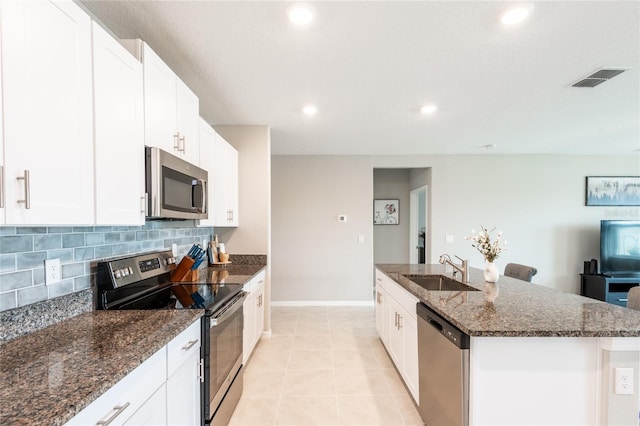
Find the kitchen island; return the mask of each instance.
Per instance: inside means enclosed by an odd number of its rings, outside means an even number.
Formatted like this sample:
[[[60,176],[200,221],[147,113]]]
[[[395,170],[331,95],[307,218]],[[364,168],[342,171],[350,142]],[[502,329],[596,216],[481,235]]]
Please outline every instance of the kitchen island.
[[[497,284],[485,283],[481,270],[471,269],[469,285],[479,291],[427,291],[404,275],[433,276],[452,276],[452,270],[441,265],[378,264],[375,279],[388,279],[470,336],[469,401],[469,425],[559,424],[568,425],[637,424],[638,408],[638,372],[640,368],[640,312],[572,294],[563,293],[541,286],[502,276]],[[633,395],[614,394],[612,382],[614,370],[619,367],[631,367],[636,390]]]

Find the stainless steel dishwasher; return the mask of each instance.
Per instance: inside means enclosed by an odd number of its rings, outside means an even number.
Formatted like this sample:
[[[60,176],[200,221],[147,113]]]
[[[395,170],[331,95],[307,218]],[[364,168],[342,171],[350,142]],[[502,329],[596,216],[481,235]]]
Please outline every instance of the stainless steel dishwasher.
[[[469,421],[469,337],[421,302],[417,304],[418,325],[419,385],[419,411],[424,422],[429,426],[467,426]]]

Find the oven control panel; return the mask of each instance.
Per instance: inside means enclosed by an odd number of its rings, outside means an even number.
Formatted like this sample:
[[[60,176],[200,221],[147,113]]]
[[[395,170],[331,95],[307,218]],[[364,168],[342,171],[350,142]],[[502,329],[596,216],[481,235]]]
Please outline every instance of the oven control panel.
[[[108,270],[112,288],[120,287],[170,272],[176,267],[176,260],[171,251],[162,251],[147,254],[131,255],[133,256],[116,258],[103,262],[99,263],[98,267]]]

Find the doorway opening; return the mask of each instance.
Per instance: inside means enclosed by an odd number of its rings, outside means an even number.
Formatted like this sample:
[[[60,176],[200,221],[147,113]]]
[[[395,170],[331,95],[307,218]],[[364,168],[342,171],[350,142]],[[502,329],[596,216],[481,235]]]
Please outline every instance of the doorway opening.
[[[410,191],[410,245],[409,249],[410,257],[410,263],[421,264],[425,264],[428,257],[427,248],[427,223],[428,199],[427,195],[428,187],[429,186],[425,185]]]

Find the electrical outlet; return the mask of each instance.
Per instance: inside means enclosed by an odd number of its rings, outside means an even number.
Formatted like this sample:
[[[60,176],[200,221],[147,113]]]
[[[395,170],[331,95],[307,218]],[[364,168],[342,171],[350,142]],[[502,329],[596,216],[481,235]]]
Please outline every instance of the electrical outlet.
[[[61,270],[60,259],[58,258],[56,259],[49,259],[45,260],[45,284],[48,285],[57,283],[61,281]]]
[[[615,394],[621,395],[628,394],[634,394],[634,389],[633,382],[634,372],[633,368],[615,368]]]

